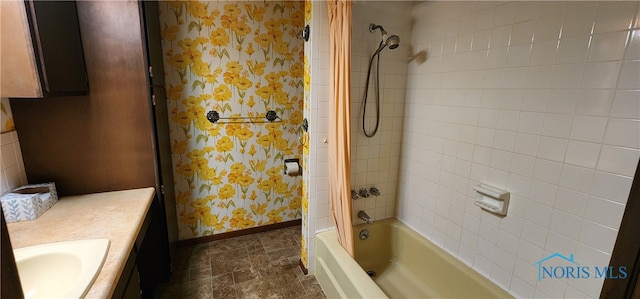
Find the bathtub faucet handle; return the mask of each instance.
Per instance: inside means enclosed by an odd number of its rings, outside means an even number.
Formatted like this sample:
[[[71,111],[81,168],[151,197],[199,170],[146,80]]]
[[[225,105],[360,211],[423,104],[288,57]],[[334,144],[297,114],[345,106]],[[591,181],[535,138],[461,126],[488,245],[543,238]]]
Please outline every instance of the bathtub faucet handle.
[[[351,199],[354,200],[358,199],[359,197],[358,193],[353,189],[351,191]]]
[[[379,189],[375,187],[371,187],[369,191],[370,193],[371,194],[375,196],[380,196],[380,194],[381,194]]]
[[[370,195],[369,191],[365,188],[361,188],[360,190],[359,188],[358,195],[363,198],[368,198]]]

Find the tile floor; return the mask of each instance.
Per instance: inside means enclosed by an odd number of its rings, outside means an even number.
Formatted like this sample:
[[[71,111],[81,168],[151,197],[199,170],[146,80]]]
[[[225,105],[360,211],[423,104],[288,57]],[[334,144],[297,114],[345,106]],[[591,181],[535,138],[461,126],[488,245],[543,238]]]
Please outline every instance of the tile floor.
[[[276,230],[221,240],[179,248],[174,263],[174,274],[170,282],[159,287],[155,297],[163,299],[190,298],[298,298],[326,298],[313,275],[304,276],[299,266],[300,252],[300,225]]]

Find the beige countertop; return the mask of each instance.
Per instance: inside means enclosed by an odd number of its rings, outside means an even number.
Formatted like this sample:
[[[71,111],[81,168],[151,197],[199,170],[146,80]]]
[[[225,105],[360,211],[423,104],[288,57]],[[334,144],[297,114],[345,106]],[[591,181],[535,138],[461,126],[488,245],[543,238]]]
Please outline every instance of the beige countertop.
[[[11,223],[7,224],[11,242],[14,248],[18,248],[47,243],[75,240],[104,238],[110,240],[110,245],[108,253],[100,272],[85,298],[111,298],[117,283],[120,277],[155,193],[155,188],[147,188],[109,192],[64,197],[36,220]]]

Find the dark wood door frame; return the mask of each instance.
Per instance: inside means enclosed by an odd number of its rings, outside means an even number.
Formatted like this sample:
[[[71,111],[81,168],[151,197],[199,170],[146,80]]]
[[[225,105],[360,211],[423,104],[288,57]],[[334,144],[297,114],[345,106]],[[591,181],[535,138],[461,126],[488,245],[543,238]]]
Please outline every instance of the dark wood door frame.
[[[626,266],[628,276],[624,279],[616,279],[606,278],[599,298],[633,298],[640,293],[640,285],[637,285],[640,277],[640,239],[639,235],[640,229],[640,162],[638,163],[633,181],[620,228],[618,234],[615,245],[609,265],[616,269],[621,266]]]

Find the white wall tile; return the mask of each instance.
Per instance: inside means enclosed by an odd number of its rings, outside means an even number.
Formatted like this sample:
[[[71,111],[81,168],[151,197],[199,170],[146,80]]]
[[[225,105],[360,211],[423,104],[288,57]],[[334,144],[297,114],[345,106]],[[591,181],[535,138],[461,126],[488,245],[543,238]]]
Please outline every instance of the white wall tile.
[[[599,250],[607,252],[611,252],[613,248],[617,234],[617,231],[615,230],[588,220],[584,220],[582,225],[582,229],[580,234],[579,241],[585,244],[595,248]]]
[[[562,29],[562,40],[578,37],[587,36],[591,34],[597,13],[596,9],[592,8],[579,11],[567,11],[567,14],[565,16]]]
[[[589,54],[589,61],[598,61],[619,60],[623,58],[627,41],[628,31],[621,31],[619,32],[613,32],[593,35],[591,42],[591,48]]]
[[[516,133],[516,139],[514,149],[515,152],[527,155],[534,156],[536,155],[539,142],[540,136],[532,134]]]
[[[552,88],[579,88],[581,85],[583,76],[585,69],[585,64],[581,63],[576,63],[572,64],[559,64],[554,65],[554,71],[552,84]]]
[[[568,213],[581,217],[583,217],[586,207],[588,198],[588,194],[569,189],[564,187],[560,187],[557,192],[556,199],[554,205],[555,208]]]
[[[634,91],[620,90],[615,92],[615,96],[611,109],[611,117],[629,118],[640,119],[640,100],[640,91]],[[638,50],[640,53],[640,48]]]
[[[586,61],[589,48],[590,41],[590,37],[588,36],[582,36],[570,38],[563,38],[559,43],[559,45],[555,59],[555,63],[559,64],[578,63]]]
[[[640,59],[640,30],[634,30],[630,31],[630,42],[627,46],[625,57],[626,60]]]
[[[595,33],[618,31],[620,30],[629,29],[631,25],[637,8],[635,2],[629,2],[627,3],[620,3],[612,5],[604,6],[598,11],[598,15],[596,19],[594,30]]]
[[[509,48],[507,58],[507,67],[520,67],[528,65],[531,51],[531,44],[524,44],[522,45],[511,45]]]
[[[562,163],[538,158],[535,163],[534,169],[534,173],[533,178],[546,182],[552,183],[556,182],[560,179],[560,175],[562,167]]]
[[[569,188],[581,192],[589,192],[593,180],[594,172],[592,169],[575,166],[567,164],[564,164],[562,168],[562,173],[559,181],[559,185],[563,187]]]
[[[550,42],[535,43],[532,48],[530,61],[530,65],[546,65],[553,64],[555,60],[556,52],[558,49],[558,41],[548,41]]]
[[[554,14],[541,18],[537,20],[534,32],[534,43],[556,40],[560,38],[559,37],[562,21],[563,16],[555,11]]]
[[[593,63],[587,63],[585,69],[582,85],[583,88],[615,88],[618,77],[618,73],[620,72],[621,62],[597,62]]]
[[[523,133],[536,134],[540,133],[544,116],[540,113],[530,112],[523,112],[520,114],[520,118],[518,126],[518,131]]]
[[[1,154],[0,189],[0,194],[3,194],[19,186],[27,184],[27,180],[24,166],[19,142],[16,131],[11,131],[0,134]]]
[[[527,44],[533,42],[533,34],[535,29],[536,23],[534,19],[530,21],[523,22],[521,23],[517,23],[513,25],[512,30],[510,44],[511,45]]]
[[[612,90],[581,90],[578,96],[578,99],[575,111],[575,114],[579,115],[602,116],[607,116],[609,113],[613,99],[614,91]]]
[[[544,118],[543,125],[541,133],[543,135],[562,138],[566,138],[569,137],[573,120],[571,116],[564,114],[546,114]]]
[[[554,210],[552,215],[551,222],[550,226],[551,230],[570,238],[577,239],[579,235],[582,222],[582,218],[568,213],[563,212],[559,210]]]
[[[625,61],[622,66],[622,70],[620,72],[620,78],[618,84],[618,88],[623,89],[640,89],[640,61]]]
[[[570,136],[571,139],[594,142],[601,142],[605,132],[605,128],[607,123],[607,118],[603,117],[581,116],[575,116]]]
[[[604,139],[605,144],[621,146],[633,148],[640,148],[640,120],[634,119],[620,119],[610,118],[606,131]]]
[[[524,21],[535,19],[537,12],[538,2],[516,2],[516,6],[514,14],[514,23],[518,23]]]
[[[472,3],[438,2],[425,4],[426,9],[412,12],[420,27],[414,27],[411,43],[433,42],[436,49],[424,65],[410,64],[405,104],[405,120],[403,126],[401,173],[410,173],[411,177],[400,177],[398,194],[413,194],[419,191],[429,195],[430,214],[398,211],[398,217],[408,223],[424,223],[424,233],[498,284],[519,297],[545,296],[562,297],[577,295],[597,298],[602,284],[569,281],[556,284],[540,284],[531,265],[552,251],[565,251],[580,256],[581,262],[608,263],[640,153],[640,50],[638,29],[629,27],[640,10],[638,2],[543,2]],[[508,217],[499,219],[473,206],[471,186],[481,182],[512,191]],[[412,200],[399,197],[398,207],[410,206]]]
[[[617,202],[622,204],[626,204],[628,197],[632,181],[631,177],[622,176],[604,172],[596,171],[593,179],[593,183],[591,189],[591,194],[603,198]]]
[[[592,196],[589,199],[586,212],[585,213],[585,218],[593,222],[606,226],[610,228],[615,228],[619,227],[621,222],[624,211],[624,205],[617,202],[607,200]]]
[[[532,298],[534,295],[534,291],[535,289],[530,285],[521,280],[516,277],[513,277],[511,283],[509,290],[510,293],[519,298]]]
[[[512,25],[508,25],[506,26],[496,27],[491,30],[490,43],[490,48],[492,49],[506,47],[509,45],[510,35],[511,37]]]
[[[568,139],[550,137],[542,136],[538,148],[537,156],[544,159],[561,162],[564,158],[567,147]]]
[[[636,170],[640,156],[640,150],[622,147],[603,145],[596,169],[604,171],[631,177],[633,176]]]
[[[596,164],[598,160],[598,156],[600,152],[601,144],[597,143],[570,140],[567,149],[565,160],[566,163],[570,164],[584,167],[589,168],[595,168]]]

